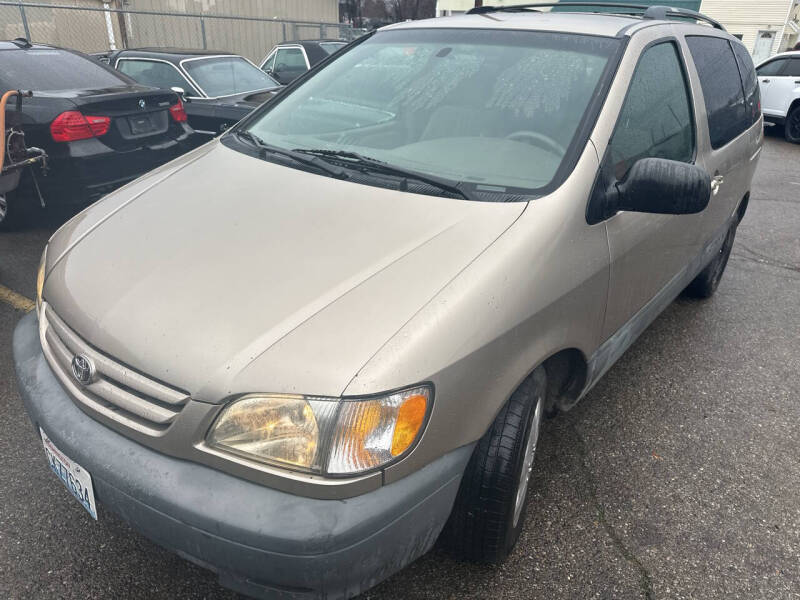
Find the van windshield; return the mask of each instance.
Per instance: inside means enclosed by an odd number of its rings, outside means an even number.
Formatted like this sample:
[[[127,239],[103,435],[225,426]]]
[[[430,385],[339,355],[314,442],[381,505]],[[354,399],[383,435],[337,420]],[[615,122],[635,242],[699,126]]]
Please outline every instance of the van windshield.
[[[524,31],[448,29],[410,29],[381,32],[346,52],[251,121],[246,129],[269,145],[285,149],[319,151],[323,158],[331,161],[331,153],[350,153],[444,180],[470,191],[532,194],[542,190],[554,179],[620,40],[575,34]]]

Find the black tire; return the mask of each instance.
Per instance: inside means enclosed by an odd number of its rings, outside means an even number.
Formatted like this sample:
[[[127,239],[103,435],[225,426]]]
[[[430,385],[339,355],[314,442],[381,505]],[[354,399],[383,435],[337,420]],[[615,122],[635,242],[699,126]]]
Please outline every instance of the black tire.
[[[738,223],[734,223],[730,228],[720,249],[716,256],[684,290],[684,295],[691,298],[706,299],[711,297],[715,292],[720,282],[723,275],[730,256],[734,241]]]
[[[800,104],[797,104],[791,109],[787,115],[784,127],[784,136],[786,141],[797,144],[800,144]]]
[[[478,443],[466,468],[452,512],[440,539],[445,549],[458,558],[478,562],[499,562],[509,554],[518,540],[524,521],[530,468],[523,469],[528,441],[535,427],[534,451],[545,406],[546,374],[543,367],[539,367],[520,386],[501,410],[490,428]],[[525,489],[520,492],[520,483],[525,477]],[[523,494],[519,504],[517,500],[518,491]]]

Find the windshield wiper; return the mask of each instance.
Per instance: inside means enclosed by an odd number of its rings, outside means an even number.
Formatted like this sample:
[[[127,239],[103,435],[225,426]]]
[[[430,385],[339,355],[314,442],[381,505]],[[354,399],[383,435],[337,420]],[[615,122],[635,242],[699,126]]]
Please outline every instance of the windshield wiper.
[[[365,156],[355,152],[342,150],[296,148],[292,152],[322,157],[327,157],[341,159],[349,166],[357,166],[365,170],[397,176],[403,178],[403,182],[401,186],[401,191],[407,191],[409,179],[419,181],[457,195],[466,200],[473,200],[470,194],[460,188],[458,184],[445,179],[398,167],[370,157]]]
[[[243,130],[237,130],[233,132],[236,137],[247,141],[258,148],[262,154],[272,154],[289,158],[299,163],[310,166],[325,172],[338,179],[347,179],[349,176],[345,169],[324,160],[319,157],[275,146],[267,143],[258,136],[249,131]]]

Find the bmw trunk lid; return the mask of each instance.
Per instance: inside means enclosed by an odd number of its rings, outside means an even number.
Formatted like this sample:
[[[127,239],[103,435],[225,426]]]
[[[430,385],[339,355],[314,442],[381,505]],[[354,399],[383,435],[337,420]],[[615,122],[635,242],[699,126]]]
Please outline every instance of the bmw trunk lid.
[[[60,92],[37,92],[37,96],[44,98],[59,98],[69,100],[83,115],[109,117],[111,121],[108,133],[99,138],[107,145],[117,150],[122,151],[155,141],[166,134],[171,124],[169,110],[170,106],[178,102],[177,95],[173,92],[136,84],[102,89],[76,90]]]

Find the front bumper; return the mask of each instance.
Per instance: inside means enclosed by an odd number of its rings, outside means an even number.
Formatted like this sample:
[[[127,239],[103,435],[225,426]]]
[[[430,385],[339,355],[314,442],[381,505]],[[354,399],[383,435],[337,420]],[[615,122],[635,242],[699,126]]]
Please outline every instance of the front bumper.
[[[98,504],[116,513],[136,529],[159,544],[192,561],[218,573],[222,585],[253,596],[265,598],[348,598],[370,588],[430,549],[448,517],[473,445],[455,450],[408,477],[367,494],[344,500],[322,500],[300,497],[261,486],[204,466],[162,455],[103,426],[79,409],[59,384],[42,354],[35,314],[24,317],[15,329],[13,351],[21,395],[34,425],[41,427],[60,449],[90,472]]]

